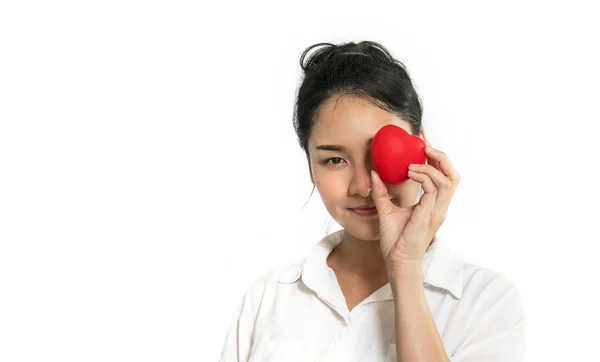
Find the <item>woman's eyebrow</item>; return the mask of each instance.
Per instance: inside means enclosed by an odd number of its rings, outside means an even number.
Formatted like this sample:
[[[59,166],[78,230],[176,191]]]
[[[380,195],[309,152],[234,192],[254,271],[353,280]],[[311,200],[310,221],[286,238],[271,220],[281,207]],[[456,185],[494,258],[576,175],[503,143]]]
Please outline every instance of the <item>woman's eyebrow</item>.
[[[346,151],[346,147],[339,145],[319,145],[315,147],[315,149],[320,150],[333,151],[340,152],[344,152]],[[366,149],[370,149],[373,140],[373,136],[365,142],[365,147]]]

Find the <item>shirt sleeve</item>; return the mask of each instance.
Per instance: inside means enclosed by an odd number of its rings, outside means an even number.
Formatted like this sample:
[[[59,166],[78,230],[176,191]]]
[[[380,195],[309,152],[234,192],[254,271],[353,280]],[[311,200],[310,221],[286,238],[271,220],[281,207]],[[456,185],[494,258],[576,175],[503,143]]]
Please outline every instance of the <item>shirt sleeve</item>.
[[[227,332],[219,361],[222,362],[246,362],[249,360],[253,341],[254,330],[258,313],[264,297],[265,289],[274,271],[274,269],[257,279],[247,288],[243,296],[239,301],[231,319]]]
[[[497,278],[481,290],[481,299],[472,305],[474,312],[470,317],[473,322],[465,331],[464,337],[450,358],[450,362],[518,362],[523,361],[524,351],[524,313],[520,295],[516,287],[503,278]]]
[[[251,299],[250,301],[251,292],[250,287],[238,303],[230,322],[225,339],[219,362],[248,362],[251,344],[251,339],[254,322],[251,311]]]

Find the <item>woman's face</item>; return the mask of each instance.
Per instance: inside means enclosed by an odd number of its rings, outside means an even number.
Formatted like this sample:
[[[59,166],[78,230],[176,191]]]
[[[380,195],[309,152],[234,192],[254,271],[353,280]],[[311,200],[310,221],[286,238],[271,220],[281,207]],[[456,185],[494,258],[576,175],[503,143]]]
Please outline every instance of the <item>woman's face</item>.
[[[370,172],[373,168],[370,151],[370,141],[380,128],[388,124],[394,124],[411,133],[409,123],[357,97],[333,97],[325,103],[314,126],[308,142],[311,177],[330,215],[349,233],[360,240],[379,240],[379,223],[377,215],[363,216],[356,214],[351,209],[367,204],[373,204]],[[416,202],[421,184],[409,179],[397,185],[386,184],[390,198],[395,205],[400,207],[413,206]]]

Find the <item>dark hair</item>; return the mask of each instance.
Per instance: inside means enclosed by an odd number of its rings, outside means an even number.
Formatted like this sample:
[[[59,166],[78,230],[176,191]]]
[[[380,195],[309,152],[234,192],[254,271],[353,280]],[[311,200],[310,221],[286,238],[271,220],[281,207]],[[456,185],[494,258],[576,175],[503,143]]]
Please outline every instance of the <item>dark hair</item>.
[[[422,107],[421,102],[403,63],[393,58],[389,51],[378,43],[371,41],[363,41],[358,43],[350,42],[336,45],[329,43],[317,43],[305,49],[300,59],[300,65],[303,71],[302,83],[298,89],[295,102],[293,122],[300,146],[305,152],[309,161],[308,139],[322,107],[333,96],[350,96],[359,97],[409,122],[412,134],[418,135],[421,129],[422,115]],[[321,47],[315,51],[305,62],[306,55],[313,49]]]

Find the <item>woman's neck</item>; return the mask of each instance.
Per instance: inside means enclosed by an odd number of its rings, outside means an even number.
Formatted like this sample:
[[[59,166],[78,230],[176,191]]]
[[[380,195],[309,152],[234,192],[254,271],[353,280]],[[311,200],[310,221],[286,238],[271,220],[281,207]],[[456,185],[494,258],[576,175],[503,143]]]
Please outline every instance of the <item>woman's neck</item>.
[[[343,239],[332,251],[327,259],[328,265],[334,270],[367,279],[379,278],[388,274],[381,250],[379,240],[360,240],[356,238],[348,233],[344,233]]]

